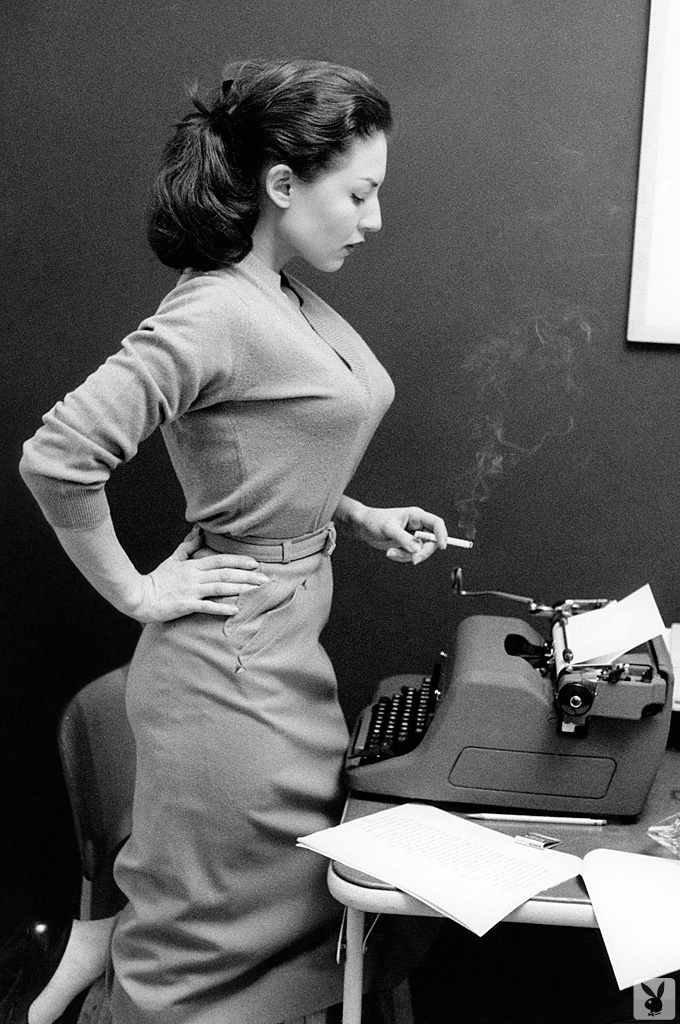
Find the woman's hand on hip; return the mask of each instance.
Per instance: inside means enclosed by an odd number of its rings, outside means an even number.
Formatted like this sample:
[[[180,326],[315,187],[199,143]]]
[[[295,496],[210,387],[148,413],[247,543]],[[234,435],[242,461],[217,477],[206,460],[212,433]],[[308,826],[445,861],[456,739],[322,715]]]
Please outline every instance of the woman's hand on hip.
[[[268,577],[259,571],[259,563],[251,557],[232,554],[212,553],[194,557],[199,550],[208,551],[202,545],[200,529],[194,528],[170,556],[148,575],[142,577],[142,591],[132,616],[143,623],[168,621],[195,613],[207,614],[225,617],[236,613],[237,605],[232,599],[269,581]]]
[[[342,509],[356,536],[371,546],[386,551],[387,557],[395,561],[417,564],[427,559],[438,549],[445,550],[447,546],[447,529],[443,519],[419,507],[411,506],[400,508],[373,508],[364,506],[352,499],[346,499]],[[416,531],[424,530],[434,534],[436,541],[423,541],[413,536]]]

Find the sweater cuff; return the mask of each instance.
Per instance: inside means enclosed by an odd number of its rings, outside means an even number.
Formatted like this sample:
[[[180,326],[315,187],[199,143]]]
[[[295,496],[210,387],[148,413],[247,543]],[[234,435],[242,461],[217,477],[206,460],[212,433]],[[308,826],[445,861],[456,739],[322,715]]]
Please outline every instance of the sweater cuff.
[[[109,506],[103,485],[91,488],[71,484],[22,470],[22,477],[33,494],[45,517],[52,527],[63,529],[85,530],[95,528],[107,519],[110,514]]]

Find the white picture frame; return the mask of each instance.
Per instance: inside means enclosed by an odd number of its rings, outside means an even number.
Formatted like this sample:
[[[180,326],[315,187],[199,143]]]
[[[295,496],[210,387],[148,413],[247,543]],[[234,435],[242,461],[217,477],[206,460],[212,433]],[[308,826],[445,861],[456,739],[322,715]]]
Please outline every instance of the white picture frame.
[[[651,0],[649,34],[642,129],[627,336],[629,341],[656,343],[680,344],[680,0]]]

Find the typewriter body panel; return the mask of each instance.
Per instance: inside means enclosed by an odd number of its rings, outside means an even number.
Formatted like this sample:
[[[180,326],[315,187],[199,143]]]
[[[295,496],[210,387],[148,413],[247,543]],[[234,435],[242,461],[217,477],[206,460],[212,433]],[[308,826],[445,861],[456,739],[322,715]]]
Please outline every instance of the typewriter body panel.
[[[547,642],[528,622],[518,618],[478,615],[462,621],[439,679],[397,675],[382,681],[374,702],[360,715],[346,756],[345,779],[350,789],[373,794],[490,809],[628,817],[639,815],[665,749],[672,707],[672,670],[664,641],[659,637],[624,657],[632,663],[628,673],[605,667],[587,673],[577,666],[565,666],[557,679],[554,672],[543,672],[522,657],[507,653],[506,640],[512,633],[539,647]],[[578,685],[587,686],[596,674],[595,692],[588,714],[570,719],[560,708],[559,699],[573,698]]]

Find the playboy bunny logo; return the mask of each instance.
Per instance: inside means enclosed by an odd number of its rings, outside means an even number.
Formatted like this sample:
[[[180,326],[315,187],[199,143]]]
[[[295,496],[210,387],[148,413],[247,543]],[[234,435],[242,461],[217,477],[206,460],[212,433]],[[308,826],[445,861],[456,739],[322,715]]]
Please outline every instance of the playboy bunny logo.
[[[648,1011],[651,1017],[657,1016],[661,1011],[663,1007],[662,997],[665,987],[665,983],[661,982],[656,993],[649,987],[642,982],[641,988],[650,996],[645,1002],[645,1007]]]
[[[634,1020],[676,1021],[675,1006],[675,978],[656,978],[634,985]]]

